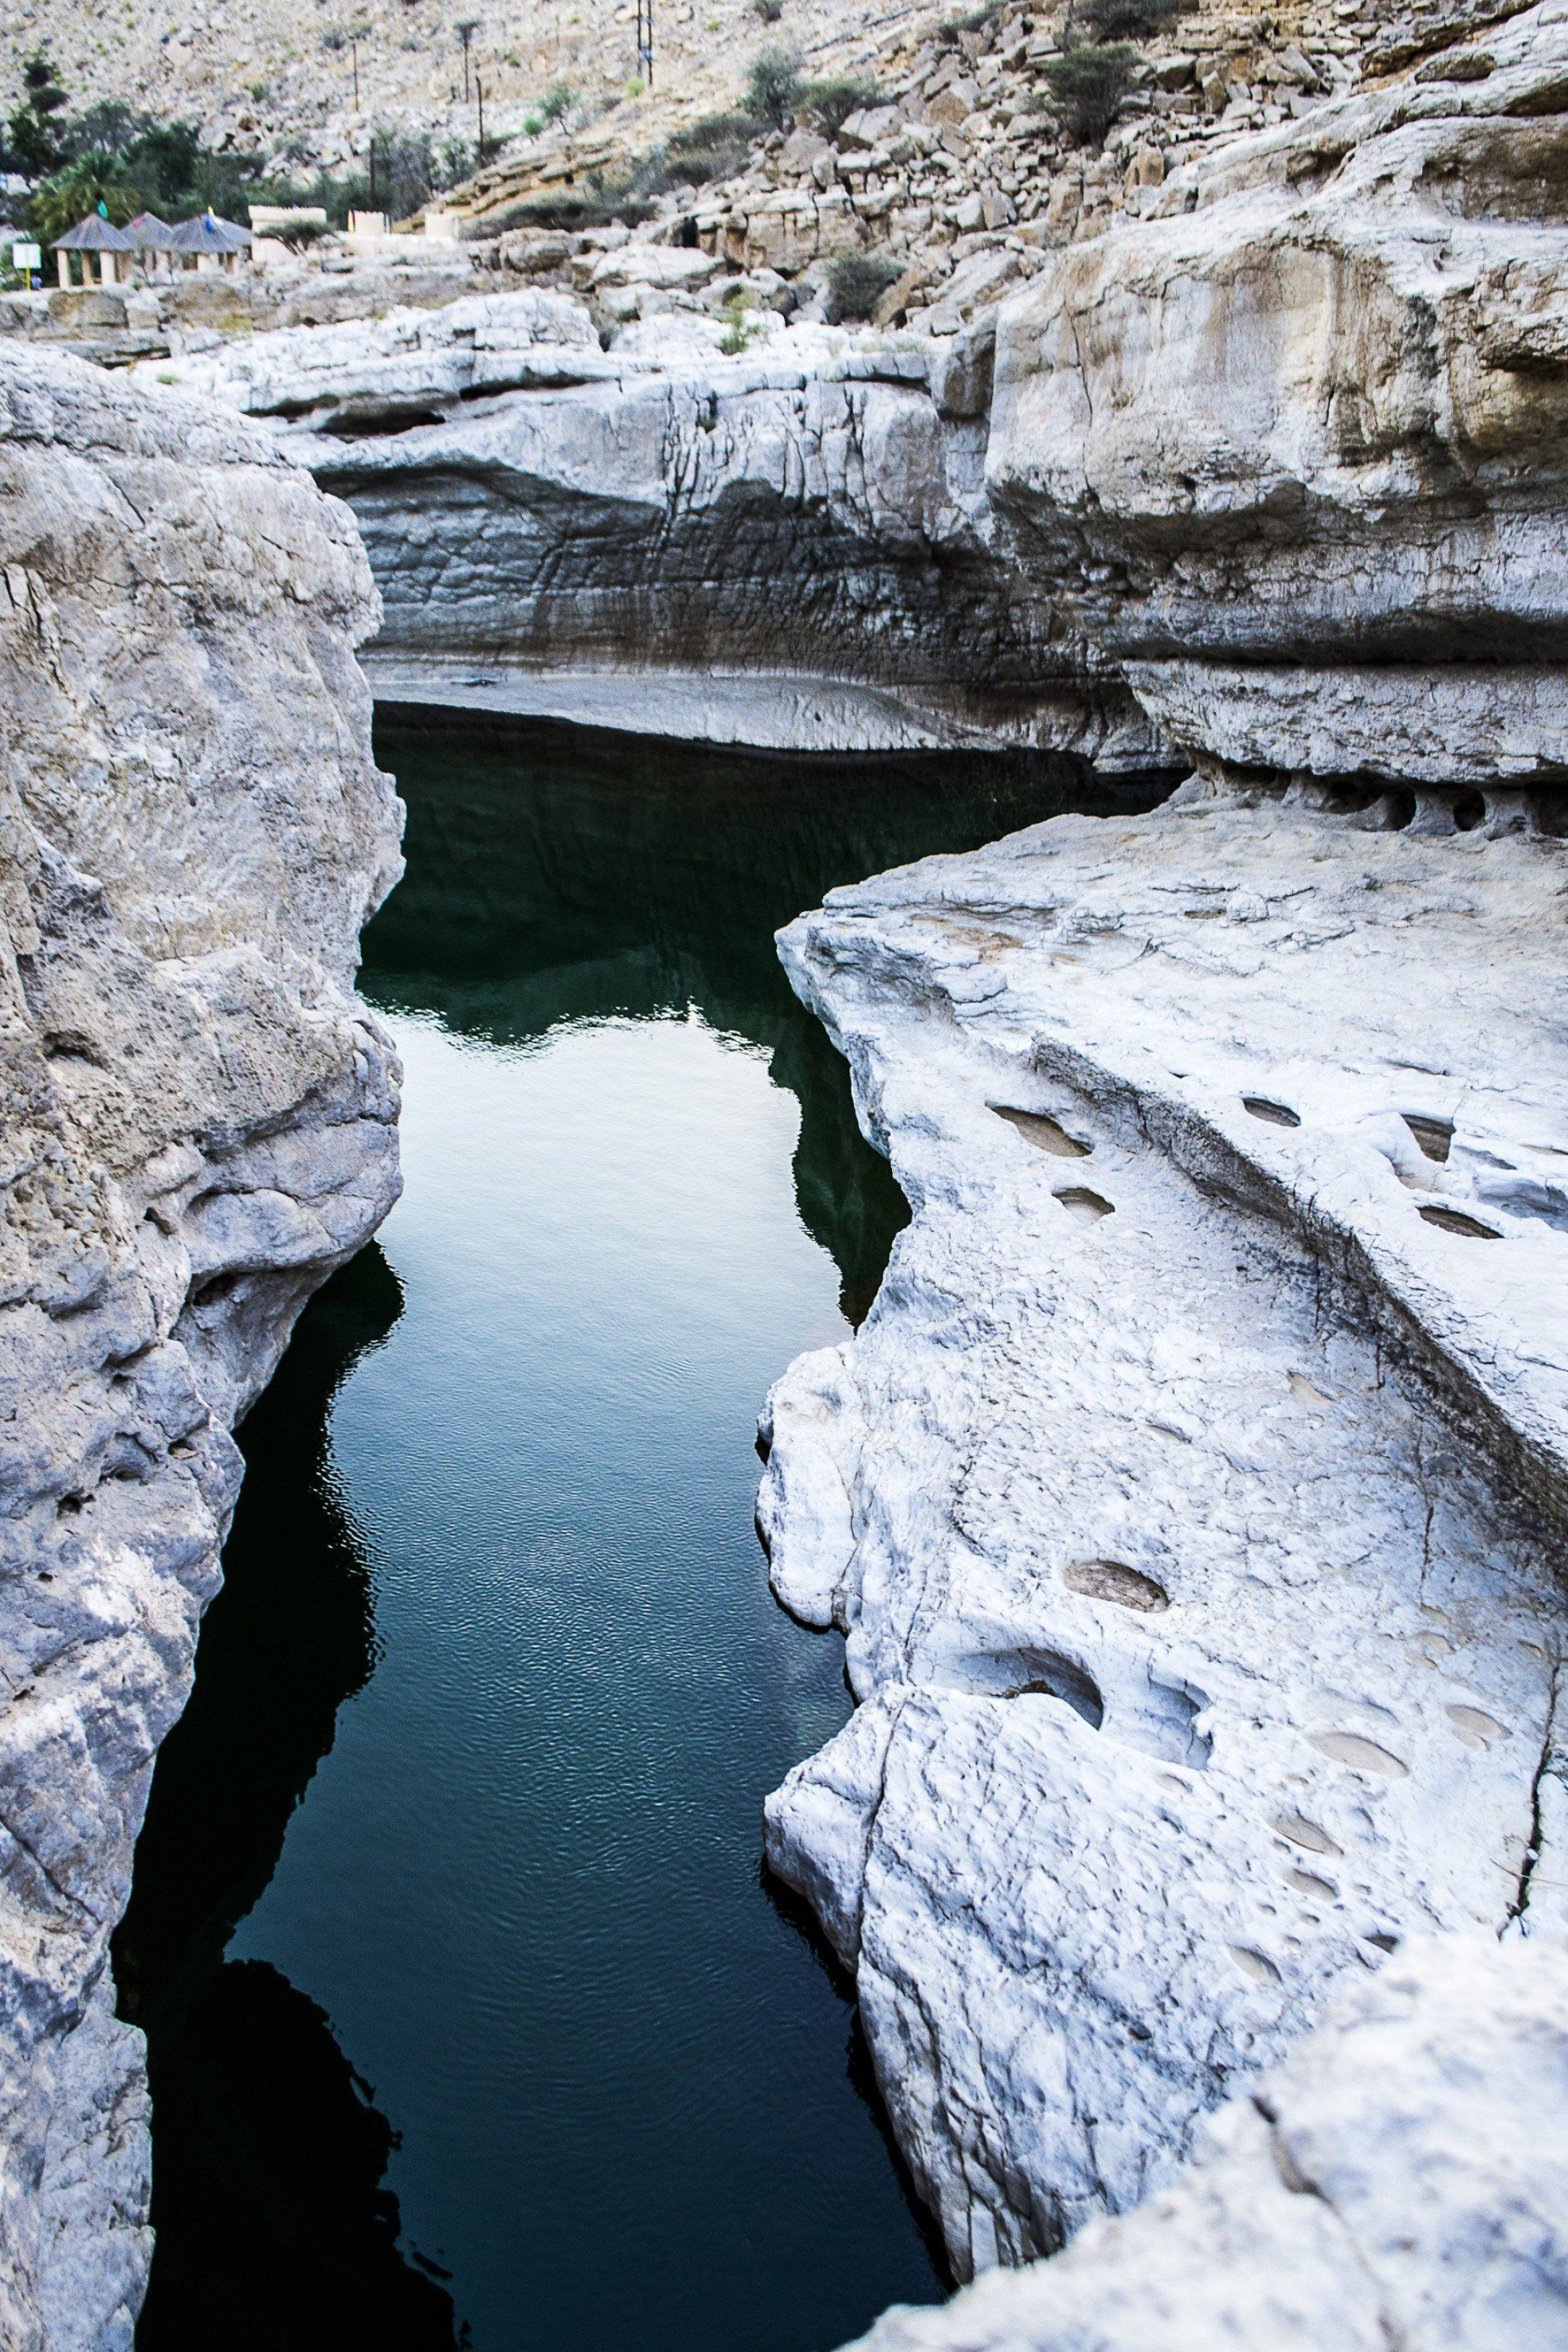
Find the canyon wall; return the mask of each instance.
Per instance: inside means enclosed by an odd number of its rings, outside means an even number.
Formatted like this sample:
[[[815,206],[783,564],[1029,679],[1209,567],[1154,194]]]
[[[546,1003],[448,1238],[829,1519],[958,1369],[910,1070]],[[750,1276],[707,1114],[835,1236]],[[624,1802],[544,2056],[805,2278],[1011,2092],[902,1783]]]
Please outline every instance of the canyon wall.
[[[1562,432],[1568,371],[1568,5],[1550,1],[1450,47],[1430,14],[1395,73],[1150,173],[1111,221],[1091,205],[902,331],[721,316],[716,257],[637,235],[603,252],[582,288],[254,340],[172,370],[259,418],[360,517],[387,610],[371,660],[380,690],[800,745],[1027,740],[1198,772],[1154,818],[1069,821],[839,893],[784,935],[786,968],[848,1057],[859,1111],[915,1212],[862,1333],[792,1368],[771,1400],[761,1518],[784,1605],[846,1633],[856,1717],[769,1801],[767,1851],[853,1969],[881,2093],[960,2274],[1021,2263],[1023,2277],[876,2339],[982,2347],[1099,2342],[1079,2321],[1168,2232],[1175,2318],[1201,2341],[1204,2201],[1229,2262],[1261,2215],[1256,2158],[1326,2232],[1279,2272],[1279,2341],[1487,2342],[1489,2251],[1515,2222],[1537,2255],[1500,2294],[1518,2344],[1561,2341],[1562,2251],[1530,2200],[1500,2207],[1484,2163],[1450,2177],[1453,2260],[1480,2281],[1479,2317],[1380,2288],[1328,2322],[1325,2280],[1374,2240],[1301,2199],[1250,2087],[1434,1935],[1447,1957],[1410,1966],[1414,2021],[1462,1979],[1480,2018],[1532,2000],[1542,2066],[1554,2069],[1549,1953],[1565,1930],[1559,1548],[1568,1508],[1564,1071],[1557,1030],[1568,717]],[[1514,2060],[1498,2061],[1488,2135],[1534,2132]],[[1436,2070],[1435,2145],[1468,2129],[1458,2088]],[[1321,2062],[1353,2140],[1354,2063],[1335,2074],[1331,2025]],[[1108,2238],[1096,2219],[1153,2200],[1146,2227]],[[1386,2179],[1427,2144],[1388,2125]],[[1031,2263],[1088,2226],[1080,2267]]]
[[[769,266],[731,274],[659,220],[574,255],[575,293],[531,289],[343,327],[301,328],[149,366],[267,417],[359,518],[386,608],[370,665],[384,690],[580,715],[799,748],[1017,740],[1079,750],[1112,767],[1154,762],[1508,790],[1568,774],[1562,445],[1568,369],[1568,19],[1552,0],[1448,49],[1430,23],[1399,74],[1328,96],[1258,131],[1187,121],[1169,173],[1118,194],[1122,208],[1049,206],[1016,235],[987,231],[906,329],[826,326],[809,264],[793,285]]]
[[[939,2315],[890,2314],[868,2345],[1021,2352],[1213,2342],[1556,2345],[1567,2301],[1553,2130],[1535,2095],[1564,2057],[1554,2006],[1563,1933],[1561,1537],[1568,1498],[1564,1077],[1550,1010],[1562,959],[1565,757],[1562,432],[1568,12],[1551,6],[1176,176],[1136,219],[1065,248],[999,311],[986,481],[1015,559],[1199,772],[1153,817],[1052,825],[839,892],[781,936],[786,970],[849,1059],[859,1112],[915,1211],[860,1335],[796,1363],[770,1400],[760,1513],[777,1595],[803,1621],[844,1631],[857,1716],[768,1802],[768,1852],[853,1969],[879,2084],[960,2277],[1005,2268]]]
[[[725,353],[726,323],[705,313],[650,317],[602,352],[588,308],[571,297],[539,291],[473,297],[428,317],[405,311],[372,326],[294,331],[172,364],[182,380],[278,423],[290,448],[354,509],[384,601],[384,620],[366,663],[379,691],[558,711],[653,729],[802,749],[909,748],[1001,740],[1075,748],[1122,767],[1152,757],[1152,736],[1126,688],[1100,671],[1084,639],[1061,629],[1053,595],[1033,591],[1000,546],[984,481],[990,340],[896,348],[821,326],[785,332],[771,312],[748,350]]]
[[[146,2273],[149,2151],[141,2036],[117,2021],[108,1958],[158,1745],[181,1708],[240,1472],[228,1426],[267,1380],[309,1293],[364,1241],[396,1196],[396,1066],[387,1040],[352,993],[360,927],[399,874],[397,801],[369,753],[369,698],[352,649],[375,625],[377,601],[351,518],[233,415],[195,401],[153,401],[75,360],[11,351],[0,357],[0,667],[5,684],[0,809],[4,1018],[4,1261],[0,1367],[7,1423],[0,1549],[0,2337],[16,2352],[129,2347]]]
[[[987,477],[993,498],[1017,520],[1023,561],[1062,584],[1070,620],[1115,660],[1150,717],[1177,749],[1245,769],[1510,784],[1568,774],[1568,578],[1562,554],[1568,489],[1568,12],[1552,0],[1468,45],[1438,54],[1383,89],[1345,98],[1177,173],[1142,219],[1068,249],[1001,313]]]

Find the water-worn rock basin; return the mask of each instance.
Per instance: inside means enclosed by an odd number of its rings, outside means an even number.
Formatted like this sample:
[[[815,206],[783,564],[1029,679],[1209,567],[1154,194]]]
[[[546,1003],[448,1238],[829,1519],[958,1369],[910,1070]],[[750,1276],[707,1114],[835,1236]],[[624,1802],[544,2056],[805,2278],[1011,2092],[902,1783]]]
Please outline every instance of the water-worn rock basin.
[[[755,1409],[784,1364],[864,1315],[903,1210],[889,1176],[856,1131],[842,1066],[782,980],[772,930],[829,887],[939,847],[962,848],[1062,807],[1108,804],[1082,769],[1020,760],[804,762],[749,758],[401,712],[384,721],[378,751],[408,799],[408,877],[367,936],[364,982],[405,1058],[405,1197],[381,1236],[310,1308],[277,1382],[241,1432],[250,1467],[187,1714],[162,1754],[117,1961],[122,2010],[148,2029],[154,2101],[156,2264],[141,2339],[144,2347],[373,2346],[807,2352],[841,2342],[892,2299],[934,2300],[944,2281],[892,2157],[843,1981],[800,1910],[759,1869],[762,1798],[848,1715],[838,1637],[806,1634],[773,1607],[752,1528]]]

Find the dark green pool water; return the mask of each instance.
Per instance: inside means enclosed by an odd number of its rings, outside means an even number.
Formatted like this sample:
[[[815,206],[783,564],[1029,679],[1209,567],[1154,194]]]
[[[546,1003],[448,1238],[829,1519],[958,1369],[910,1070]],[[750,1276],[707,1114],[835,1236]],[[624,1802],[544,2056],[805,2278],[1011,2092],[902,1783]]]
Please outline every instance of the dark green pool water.
[[[486,2352],[829,2352],[892,2299],[935,2300],[946,2284],[889,2146],[844,1983],[801,1912],[759,1868],[763,1796],[847,1717],[839,1642],[797,1630],[772,1605],[752,1524],[757,1405],[795,1352],[840,1338],[868,1304],[903,1211],[889,1174],[856,1132],[842,1067],[782,982],[771,932],[832,886],[939,847],[964,847],[1062,806],[1105,804],[1083,772],[1034,761],[783,762],[405,714],[378,736],[408,803],[408,877],[368,932],[363,982],[405,1055],[405,1197],[374,1245],[311,1305],[273,1387],[241,1432],[249,1470],[187,1713],[161,1757],[117,1962],[123,2010],[149,2031],[159,2241],[142,2352],[472,2346]]]

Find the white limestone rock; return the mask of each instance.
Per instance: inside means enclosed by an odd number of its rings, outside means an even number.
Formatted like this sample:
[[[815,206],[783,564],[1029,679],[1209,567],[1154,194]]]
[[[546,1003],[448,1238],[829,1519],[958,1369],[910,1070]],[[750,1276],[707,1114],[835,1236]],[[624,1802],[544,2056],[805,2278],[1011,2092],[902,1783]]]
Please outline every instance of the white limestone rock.
[[[384,603],[384,621],[367,663],[379,691],[477,704],[499,689],[514,708],[576,709],[585,692],[596,723],[637,725],[674,698],[671,730],[786,749],[872,749],[1014,741],[1080,751],[1114,768],[1149,764],[1157,743],[1131,693],[1060,628],[1053,601],[1033,595],[1000,547],[983,482],[989,347],[782,323],[769,311],[746,322],[747,348],[725,353],[731,323],[681,310],[643,315],[602,352],[587,309],[567,297],[531,291],[350,326],[253,336],[211,354],[137,372],[156,391],[174,376],[274,422],[294,453],[353,508]],[[629,243],[604,256],[602,289],[674,299],[666,279],[712,274],[707,256]]]
[[[1568,2337],[1568,1960],[1561,1947],[1458,1937],[1421,1939],[1343,1996],[1296,2054],[1205,2125],[1193,2162],[1178,2181],[1126,2219],[1092,2223],[1061,2256],[1015,2272],[994,2272],[940,2310],[893,2309],[859,2342],[863,2352],[1554,2352]]]
[[[570,297],[537,289],[512,293],[468,296],[434,310],[398,308],[381,317],[251,335],[205,352],[141,363],[132,372],[135,382],[150,390],[170,385],[211,395],[245,414],[277,417],[309,432],[399,429],[445,404],[520,388],[574,383],[615,370],[603,359],[588,312]]]
[[[1562,553],[1568,494],[1568,226],[1559,195],[1568,148],[1568,6],[1548,0],[1488,32],[1483,50],[1453,52],[1379,89],[1342,98],[1179,171],[1138,217],[1062,250],[1000,312],[988,486],[1018,529],[1020,560],[1060,593],[1069,620],[1126,670],[1142,703],[1179,749],[1252,768],[1474,781],[1535,771],[1568,775],[1568,573]]]
[[[1422,1933],[1561,1931],[1557,1556],[1568,1504],[1568,1153],[1563,1046],[1553,1019],[1563,845],[1521,833],[1366,831],[1300,802],[1188,791],[1152,818],[1056,823],[842,891],[780,936],[786,970],[848,1057],[860,1112],[914,1208],[868,1321],[851,1346],[802,1360],[773,1391],[760,1515],[780,1600],[807,1622],[844,1628],[858,1716],[768,1802],[769,1859],[816,1906],[856,1979],[880,2087],[960,2274],[1046,2252],[1098,2212],[1129,2209],[1169,2179],[1206,2113],[1299,2041],[1333,1992]]]
[[[0,666],[5,716],[0,755],[0,2338],[12,2352],[113,2352],[129,2346],[150,2254],[145,2080],[140,2035],[115,2021],[108,1961],[156,1749],[185,1699],[199,1615],[213,1593],[240,1465],[226,1426],[263,1385],[309,1293],[366,1239],[396,1195],[396,1064],[388,1040],[352,993],[360,926],[400,872],[396,798],[369,754],[369,698],[352,655],[378,609],[351,518],[232,413],[191,399],[153,401],[78,361],[14,351],[0,355]]]

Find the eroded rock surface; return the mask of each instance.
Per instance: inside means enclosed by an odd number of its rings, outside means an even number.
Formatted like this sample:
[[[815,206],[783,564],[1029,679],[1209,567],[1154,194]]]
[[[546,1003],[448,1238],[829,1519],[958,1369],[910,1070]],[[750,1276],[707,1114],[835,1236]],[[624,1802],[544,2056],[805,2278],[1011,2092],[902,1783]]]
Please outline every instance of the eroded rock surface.
[[[141,2036],[115,2021],[107,1941],[123,1906],[155,1748],[182,1706],[240,1469],[227,1426],[266,1381],[309,1292],[363,1243],[396,1196],[396,1065],[386,1038],[352,994],[359,928],[399,873],[396,799],[369,754],[369,698],[352,646],[375,625],[376,599],[351,520],[254,429],[208,404],[150,400],[69,358],[0,355],[0,668],[5,690],[0,795],[0,993],[4,999],[0,1383],[8,1435],[0,1464],[0,2338],[16,2352],[128,2347],[147,2269],[148,2140]]]
[[[1419,1941],[1342,1998],[1301,2050],[1203,2128],[1194,2162],[1180,2182],[1124,2220],[1093,2223],[1058,2260],[989,2275],[941,2311],[892,2310],[862,2340],[865,2352],[1209,2352],[1216,2346],[1343,2352],[1492,2352],[1492,2347],[1559,2346],[1568,2316],[1568,2139],[1563,2122],[1568,2084],[1568,1960],[1559,1947],[1492,1948],[1479,1937]]]
[[[365,325],[279,334],[178,363],[182,379],[279,425],[317,478],[353,505],[384,603],[384,620],[368,662],[378,688],[429,698],[506,689],[547,676],[555,709],[567,680],[621,681],[622,723],[647,724],[647,680],[679,702],[670,730],[794,748],[889,748],[1004,739],[1079,749],[1121,767],[1154,756],[1154,740],[1131,696],[1058,622],[1053,599],[1031,593],[1000,545],[983,483],[990,341],[868,339],[820,327],[786,331],[770,313],[752,347],[725,354],[726,321],[699,312],[633,320],[606,354],[581,302],[528,290]]]
[[[1567,1498],[1563,1066],[1549,1009],[1561,950],[1563,845],[1518,831],[1379,831],[1280,794],[1230,798],[1194,785],[1152,818],[1056,821],[964,858],[938,859],[842,892],[781,936],[786,969],[848,1056],[860,1110],[916,1212],[859,1338],[800,1360],[773,1392],[761,1510],[777,1594],[804,1621],[844,1628],[858,1714],[768,1804],[768,1852],[854,1968],[879,2083],[960,2273],[1047,2252],[1098,2211],[1126,2210],[1169,2179],[1206,2112],[1300,2040],[1330,1998],[1419,1934],[1520,1935],[1563,1925],[1557,1560]]]
[[[992,496],[1019,522],[1024,561],[1060,584],[1071,622],[1114,657],[1153,720],[1180,749],[1244,767],[1479,782],[1568,772],[1568,574],[1563,563],[1568,391],[1568,7],[1550,0],[1376,90],[1346,97],[1184,168],[1152,199],[1148,215],[1065,250],[1002,310],[987,471]]]

